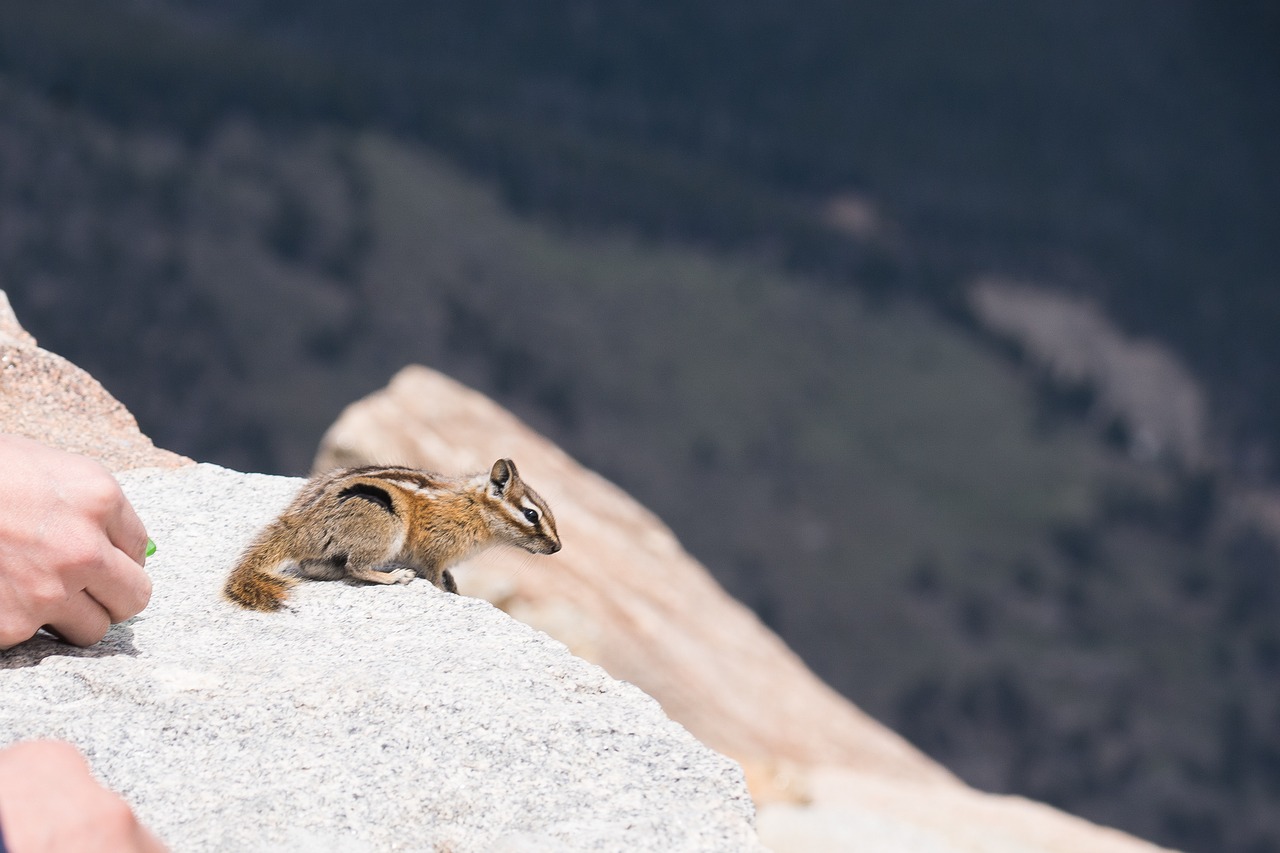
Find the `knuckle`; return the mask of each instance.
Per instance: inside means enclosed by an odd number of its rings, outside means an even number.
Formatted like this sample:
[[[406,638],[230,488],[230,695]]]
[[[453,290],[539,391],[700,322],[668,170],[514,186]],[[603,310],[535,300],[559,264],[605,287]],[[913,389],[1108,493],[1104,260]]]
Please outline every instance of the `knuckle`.
[[[114,508],[120,498],[121,492],[119,487],[114,478],[104,472],[94,471],[95,476],[87,476],[80,482],[81,498],[90,509],[100,514],[104,514]]]
[[[153,583],[149,575],[143,572],[138,587],[138,612],[140,612],[150,601],[153,590]]]
[[[92,535],[78,535],[66,537],[61,546],[61,555],[64,565],[70,568],[81,568],[97,566],[103,562],[104,556],[104,549],[99,537]]]
[[[35,633],[39,626],[30,620],[16,619],[6,619],[0,622],[0,649],[8,649],[31,638]]]
[[[36,617],[47,615],[68,600],[67,588],[56,575],[46,575],[30,585],[27,590],[27,596],[29,608]]]
[[[90,617],[78,620],[75,624],[59,626],[59,633],[63,640],[73,645],[84,648],[91,646],[103,639],[110,627],[108,618],[104,615],[99,618]]]
[[[152,589],[150,580],[148,578],[132,588],[127,596],[118,596],[113,599],[108,606],[108,614],[110,623],[120,623],[136,615],[146,607],[150,600]]]

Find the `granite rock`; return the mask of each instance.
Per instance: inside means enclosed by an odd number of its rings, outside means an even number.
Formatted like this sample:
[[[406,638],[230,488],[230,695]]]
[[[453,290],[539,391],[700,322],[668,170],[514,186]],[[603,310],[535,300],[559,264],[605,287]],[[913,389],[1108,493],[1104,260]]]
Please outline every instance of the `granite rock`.
[[[1160,853],[1163,848],[1021,797],[989,794],[961,785],[929,786],[871,774],[847,767],[815,766],[804,769],[804,804],[775,802],[762,806],[758,819],[760,839],[774,853],[823,853],[852,850],[887,851],[894,853],[1133,853]]]
[[[553,509],[565,549],[550,560],[514,551],[494,551],[454,572],[461,592],[485,598],[517,618],[564,641],[572,651],[653,695],[668,713],[707,744],[746,765],[755,792],[776,785],[790,764],[833,763],[929,784],[954,781],[947,771],[831,689],[745,606],[727,594],[662,521],[619,488],[588,469],[490,399],[431,369],[415,365],[400,370],[388,386],[349,406],[323,437],[314,468],[394,462],[450,474],[487,469],[496,458],[509,456]]]
[[[739,765],[703,746],[640,690],[571,655],[564,646],[480,600],[443,593],[424,581],[385,587],[313,582],[298,586],[286,611],[270,614],[241,611],[219,597],[224,575],[250,536],[284,506],[302,481],[198,465],[174,470],[143,469],[119,477],[160,550],[147,563],[155,591],[150,607],[90,649],[76,649],[42,635],[0,656],[0,744],[41,736],[76,743],[104,783],[120,792],[145,822],[176,850],[316,850],[563,851],[586,850],[736,851],[761,849],[753,827],[754,812]]]
[[[372,462],[399,462],[451,473],[479,469],[508,454],[554,509],[566,550],[549,560],[511,552],[494,552],[455,571],[461,591],[485,597],[516,617],[559,638],[575,652],[653,694],[668,713],[709,745],[741,761],[758,806],[761,841],[777,853],[815,853],[850,850],[895,853],[1154,853],[1156,846],[1024,799],[983,793],[968,787],[817,679],[774,633],[724,592],[659,519],[615,486],[590,471],[486,397],[422,366],[402,369],[387,387],[349,406],[323,438],[315,468]]]
[[[157,447],[141,432],[133,415],[89,374],[63,358],[39,347],[34,337],[24,330],[13,312],[6,294],[0,289],[0,433],[19,435],[98,460],[113,471],[146,466],[173,468],[194,463],[189,458]]]

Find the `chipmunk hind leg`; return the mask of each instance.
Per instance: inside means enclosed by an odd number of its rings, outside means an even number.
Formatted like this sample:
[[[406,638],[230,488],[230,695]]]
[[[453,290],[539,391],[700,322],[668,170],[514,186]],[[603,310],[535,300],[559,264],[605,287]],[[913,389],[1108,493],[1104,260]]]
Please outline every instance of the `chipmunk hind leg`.
[[[393,584],[407,584],[417,576],[412,568],[399,563],[389,562],[378,565],[361,567],[349,565],[346,567],[345,576],[351,579],[371,583],[388,585]]]
[[[406,584],[416,576],[413,567],[394,556],[388,557],[388,548],[375,541],[349,549],[344,553],[334,554],[323,560],[307,561],[304,573],[317,579],[334,580],[345,579],[376,584]]]

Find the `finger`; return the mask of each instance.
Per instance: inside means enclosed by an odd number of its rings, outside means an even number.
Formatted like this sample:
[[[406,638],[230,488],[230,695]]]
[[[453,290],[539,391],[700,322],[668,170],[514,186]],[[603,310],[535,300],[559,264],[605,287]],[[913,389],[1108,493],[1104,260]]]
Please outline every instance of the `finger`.
[[[108,611],[88,593],[82,591],[74,594],[58,609],[54,617],[49,620],[46,627],[62,639],[73,645],[85,647],[92,645],[103,638],[110,626]]]
[[[139,565],[144,565],[147,537],[145,527],[128,500],[122,494],[113,511],[105,519],[106,532],[113,545]]]
[[[111,623],[123,622],[140,612],[150,600],[152,589],[151,580],[140,564],[123,551],[112,548],[105,555],[101,570],[87,577],[85,590],[109,615]]]

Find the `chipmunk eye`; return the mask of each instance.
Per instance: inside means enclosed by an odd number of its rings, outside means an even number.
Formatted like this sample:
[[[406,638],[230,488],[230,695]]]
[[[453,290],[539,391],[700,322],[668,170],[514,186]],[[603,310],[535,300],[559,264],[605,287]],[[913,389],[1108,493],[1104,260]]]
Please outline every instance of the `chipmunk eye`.
[[[526,507],[523,511],[523,515],[530,524],[538,524],[539,515],[537,511]]]

